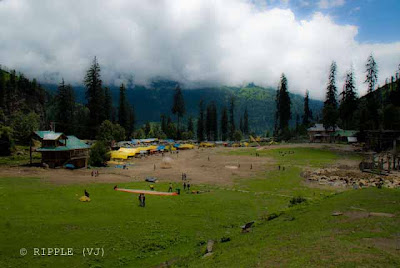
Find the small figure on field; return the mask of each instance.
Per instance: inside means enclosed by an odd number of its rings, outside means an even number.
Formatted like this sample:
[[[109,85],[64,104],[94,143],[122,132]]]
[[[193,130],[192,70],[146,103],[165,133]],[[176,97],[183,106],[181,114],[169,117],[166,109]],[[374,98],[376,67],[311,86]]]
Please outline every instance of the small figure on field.
[[[190,183],[188,183],[187,186],[187,190],[190,191]]]
[[[186,183],[184,181],[183,187],[185,191],[186,189]]]
[[[150,186],[150,190],[154,191],[154,185],[152,183]]]
[[[145,207],[145,196],[142,192],[140,195],[139,193],[139,206],[144,207]]]
[[[85,188],[84,193],[84,195],[89,198],[89,194],[86,190]]]
[[[94,171],[92,169],[91,174],[92,178],[94,175]]]
[[[278,167],[278,170],[282,169],[281,168],[280,164]]]
[[[173,191],[172,187],[172,183],[170,183],[169,186],[168,192],[172,192]]]

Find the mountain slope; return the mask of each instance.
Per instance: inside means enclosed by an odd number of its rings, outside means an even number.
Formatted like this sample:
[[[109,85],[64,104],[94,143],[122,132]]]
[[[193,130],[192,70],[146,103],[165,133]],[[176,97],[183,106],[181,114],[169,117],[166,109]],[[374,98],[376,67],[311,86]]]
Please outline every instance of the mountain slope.
[[[272,130],[274,125],[275,107],[275,98],[276,90],[269,88],[263,88],[250,83],[247,87],[222,87],[214,88],[182,89],[185,101],[186,109],[185,120],[190,116],[197,118],[198,114],[198,105],[201,98],[207,104],[214,100],[218,108],[218,117],[220,117],[220,112],[223,107],[228,105],[230,97],[234,95],[236,102],[236,116],[237,124],[246,107],[248,108],[250,129],[259,134],[264,134],[266,130]],[[158,81],[153,83],[149,88],[143,86],[137,85],[132,89],[127,89],[127,98],[135,107],[137,124],[140,125],[148,121],[156,122],[160,120],[160,114],[172,115],[171,112],[172,101],[176,82],[168,81]],[[292,115],[291,126],[295,124],[297,114],[301,117],[303,113],[303,96],[295,94],[290,94],[292,105]],[[314,100],[310,100],[310,106],[314,115],[319,114],[324,102]],[[77,102],[85,103],[85,88],[81,86],[74,87],[77,98]],[[119,92],[119,88],[114,86],[110,86],[112,94],[114,106],[118,106]],[[58,86],[46,84],[43,86],[54,92]]]

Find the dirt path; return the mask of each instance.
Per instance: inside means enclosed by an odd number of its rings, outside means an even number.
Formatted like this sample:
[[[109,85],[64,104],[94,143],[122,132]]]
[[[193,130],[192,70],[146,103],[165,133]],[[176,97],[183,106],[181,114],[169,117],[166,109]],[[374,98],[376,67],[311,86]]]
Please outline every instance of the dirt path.
[[[259,172],[267,169],[268,165],[273,163],[272,159],[264,157],[225,155],[234,148],[208,148],[206,149],[197,149],[181,151],[177,154],[173,154],[165,153],[164,158],[160,155],[149,156],[141,159],[134,159],[127,162],[129,169],[116,168],[112,166],[97,169],[101,175],[97,177],[92,177],[90,169],[69,170],[61,169],[45,169],[34,167],[2,167],[0,171],[0,177],[38,177],[43,179],[44,181],[59,184],[82,183],[116,183],[134,181],[142,181],[147,177],[155,177],[161,181],[173,181],[177,182],[181,181],[181,174],[186,173],[192,184],[202,184],[200,183],[227,185],[233,184],[234,178],[248,178],[254,176]],[[165,162],[165,158],[169,158],[170,168],[166,169],[161,168]]]

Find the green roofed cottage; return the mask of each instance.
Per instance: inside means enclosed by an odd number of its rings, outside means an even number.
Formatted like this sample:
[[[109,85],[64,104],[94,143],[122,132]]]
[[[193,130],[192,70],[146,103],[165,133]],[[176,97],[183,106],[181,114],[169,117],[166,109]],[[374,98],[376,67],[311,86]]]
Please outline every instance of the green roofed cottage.
[[[63,166],[67,164],[73,164],[77,168],[86,167],[88,162],[90,146],[74,136],[67,136],[63,133],[50,131],[34,131],[34,138],[38,138],[41,142],[41,147],[36,149],[36,151],[42,153],[42,162],[50,166],[48,167],[54,168],[59,166]]]

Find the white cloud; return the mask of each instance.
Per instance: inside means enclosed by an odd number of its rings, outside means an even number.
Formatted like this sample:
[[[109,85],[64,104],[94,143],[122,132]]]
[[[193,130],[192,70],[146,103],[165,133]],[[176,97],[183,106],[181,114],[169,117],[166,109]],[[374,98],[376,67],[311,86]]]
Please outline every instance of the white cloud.
[[[283,71],[288,77],[290,91],[303,94],[308,88],[313,98],[324,98],[329,66],[332,60],[336,60],[338,65],[338,87],[342,86],[345,71],[353,64],[361,93],[365,93],[366,87],[362,82],[364,66],[367,56],[373,52],[379,67],[381,81],[393,74],[400,61],[400,43],[378,44],[364,44],[356,41],[357,27],[337,24],[329,17],[317,12],[310,20],[298,21],[291,9],[261,9],[247,0],[227,0],[143,1],[139,0],[91,1],[70,0],[66,1],[50,1],[7,0],[0,2],[0,16],[2,20],[0,27],[0,64],[22,71],[31,77],[37,77],[42,80],[46,77],[65,78],[66,82],[81,83],[93,57],[97,56],[101,65],[103,81],[117,83],[133,74],[137,83],[145,83],[157,76],[177,80],[189,85],[209,84],[220,85],[239,85],[251,82],[265,86],[276,86]]]
[[[345,4],[345,0],[320,0],[318,3],[318,7],[321,9],[327,9],[342,6]]]

